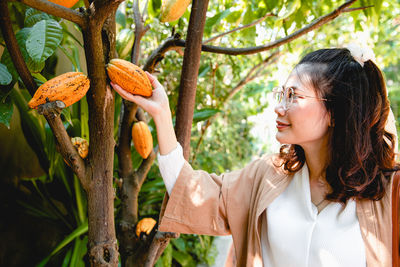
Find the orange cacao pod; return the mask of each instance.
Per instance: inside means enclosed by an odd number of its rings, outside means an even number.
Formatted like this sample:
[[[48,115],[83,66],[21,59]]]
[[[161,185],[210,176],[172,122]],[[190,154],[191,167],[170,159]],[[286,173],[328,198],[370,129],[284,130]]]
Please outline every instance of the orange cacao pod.
[[[153,228],[156,224],[156,221],[152,218],[142,218],[144,219],[140,220],[136,226],[136,234],[139,238],[142,232],[148,235],[150,234]]]
[[[184,14],[187,8],[191,1],[192,0],[162,0],[161,13],[161,22],[169,22],[177,20]]]
[[[78,1],[79,0],[49,0],[49,1],[62,6],[69,8],[73,7]]]
[[[153,139],[150,131],[146,123],[142,121],[140,121],[136,123],[135,122],[132,128],[132,138],[134,145],[135,148],[142,158],[146,159],[150,154],[153,148]]]
[[[88,78],[83,73],[79,72],[69,72],[58,76],[46,82],[39,87],[35,93],[33,97],[28,104],[30,108],[36,108],[40,105],[46,103],[47,97],[50,102],[58,100],[63,102],[67,107],[80,100],[85,95],[88,90],[90,86],[90,82]]]
[[[86,139],[84,139],[80,137],[74,137],[70,139],[73,145],[77,150],[81,158],[83,158],[83,159],[87,157],[89,150],[89,145]]]
[[[145,72],[141,68],[130,62],[122,59],[112,59],[107,66],[107,72],[109,77],[112,82],[117,84],[126,91],[132,94],[140,95],[148,97],[152,95],[152,89],[151,84]]]

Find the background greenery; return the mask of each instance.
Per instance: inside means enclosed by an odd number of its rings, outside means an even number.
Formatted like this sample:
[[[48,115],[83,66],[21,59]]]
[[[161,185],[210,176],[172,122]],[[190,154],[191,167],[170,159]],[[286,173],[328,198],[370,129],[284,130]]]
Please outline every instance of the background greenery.
[[[257,156],[274,151],[271,117],[268,95],[272,87],[282,82],[302,55],[317,48],[342,46],[354,41],[374,49],[377,63],[385,73],[392,107],[397,119],[400,115],[399,50],[400,1],[362,1],[356,3],[352,7],[374,5],[368,9],[350,12],[341,16],[334,21],[280,48],[280,54],[273,63],[262,68],[257,78],[248,83],[228,100],[228,93],[245,78],[249,70],[268,56],[270,52],[244,56],[233,56],[203,53],[200,67],[191,144],[191,162],[194,167],[218,173],[240,168]],[[86,198],[78,180],[56,151],[53,136],[43,117],[26,107],[30,97],[20,81],[6,49],[1,49],[0,72],[0,133],[1,207],[5,215],[0,222],[1,240],[0,263],[10,266],[27,265],[84,266],[87,261],[85,257],[87,238]],[[216,40],[212,44],[228,47],[247,47],[265,44],[285,36],[338,7],[344,1],[326,0],[284,0],[242,1],[216,0],[209,3],[204,39],[252,22],[269,13],[274,14],[253,27],[232,33]],[[38,84],[67,71],[85,71],[81,31],[73,24],[12,1],[9,5],[18,42],[26,62]],[[183,235],[178,239],[172,240],[156,266],[194,266],[200,263],[212,265],[217,250],[212,246],[213,237],[192,235]],[[190,7],[182,18],[173,23],[159,23],[161,0],[148,0],[146,22],[151,27],[142,40],[142,54],[140,65],[174,31],[185,38],[190,12]],[[139,196],[140,216],[157,218],[165,189],[155,162]],[[156,69],[158,78],[167,90],[173,114],[177,103],[180,75],[183,58],[180,51],[170,51]],[[131,1],[125,1],[117,12],[117,51],[120,58],[130,59],[130,48],[133,42],[133,14]],[[71,136],[80,136],[88,139],[88,115],[86,99],[82,100],[62,112],[63,121]],[[117,222],[119,213],[117,158],[115,156],[115,169],[116,193],[115,212]],[[118,117],[121,99],[116,96],[115,137],[117,137]],[[140,165],[141,157],[132,149],[135,167]],[[150,121],[153,136],[156,143],[154,123]],[[4,41],[0,35],[0,46],[5,47]],[[141,8],[145,7],[145,1],[140,1]],[[82,0],[74,8],[84,5]]]

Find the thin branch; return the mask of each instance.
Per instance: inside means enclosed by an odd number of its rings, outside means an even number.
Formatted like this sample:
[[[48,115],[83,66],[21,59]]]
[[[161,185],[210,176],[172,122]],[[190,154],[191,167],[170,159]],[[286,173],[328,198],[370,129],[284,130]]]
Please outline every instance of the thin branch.
[[[368,6],[353,8],[347,8],[342,12],[352,12],[354,11],[367,9],[373,7],[374,7],[374,5],[370,5]]]
[[[84,189],[86,190],[88,185],[86,173],[86,168],[84,160],[80,156],[74,146],[72,145],[70,137],[66,131],[62,121],[60,117],[49,113],[44,115],[55,137],[56,141],[58,145],[57,147],[59,152],[72,168],[74,172],[80,180]]]
[[[7,45],[7,47],[15,67],[25,86],[32,96],[35,93],[37,86],[23,58],[12,29],[7,2],[8,1],[0,1],[0,23],[3,35]],[[85,164],[72,144],[69,137],[59,116],[53,116],[50,114],[46,114],[45,117],[53,132],[59,145],[58,144],[58,149],[61,155],[69,162],[71,167],[81,181],[82,185],[85,186],[85,177],[86,169]]]
[[[351,5],[358,0],[350,0],[333,11],[324,16],[320,17],[313,22],[291,34],[278,40],[272,42],[268,44],[260,46],[243,48],[232,48],[222,47],[207,45],[202,45],[202,51],[207,52],[222,54],[235,55],[242,55],[253,54],[262,52],[267,51],[288,43],[298,38],[307,33],[316,29],[333,20],[341,14],[347,12],[347,7],[351,6]],[[178,40],[175,42],[176,46],[185,47],[186,44],[184,40]]]
[[[310,24],[297,31],[290,35],[263,46],[244,48],[227,48],[202,44],[202,51],[223,54],[234,55],[253,54],[270,50],[290,42],[291,41],[298,38],[307,33],[320,27],[333,20],[338,16],[343,13],[349,12],[360,9],[368,8],[368,7],[349,9],[351,8],[346,8],[358,0],[351,0],[328,14],[319,18]],[[178,47],[186,47],[186,41],[181,39],[179,35],[175,35],[174,37],[168,37],[163,44],[158,47],[149,57],[143,69],[153,72],[156,66],[164,57],[166,53],[171,50],[174,50]]]
[[[7,49],[11,57],[13,63],[26,88],[28,89],[29,93],[33,96],[37,88],[37,86],[27,66],[17,42],[14,32],[12,28],[12,24],[7,3],[8,2],[2,0],[0,3],[0,25],[3,37],[5,41]]]
[[[66,19],[79,25],[80,27],[85,28],[86,26],[86,20],[85,15],[77,11],[51,2],[46,0],[13,0],[19,2],[20,2],[26,5],[34,8],[54,16]]]
[[[147,174],[149,171],[156,157],[156,152],[154,149],[147,158],[143,160],[140,166],[136,172],[137,173],[138,181],[140,189],[144,181],[147,176]]]
[[[165,54],[165,53],[178,47],[183,45],[179,45],[180,41],[184,43],[183,47],[185,47],[185,43],[186,42],[181,39],[179,34],[175,34],[174,36],[171,36],[166,39],[165,42],[152,52],[152,53],[148,58],[143,68],[145,70],[151,73],[155,71],[154,70],[157,64],[164,58]]]
[[[178,238],[179,234],[178,233],[168,232],[157,232],[155,235],[151,244],[148,251],[148,256],[144,265],[146,267],[153,267],[157,260],[161,255],[165,248],[168,244],[169,243],[169,239],[174,238]]]
[[[252,27],[266,19],[267,17],[276,16],[276,15],[271,13],[267,13],[262,17],[255,21],[249,24],[244,25],[233,29],[223,33],[219,34],[204,41],[203,40],[203,44],[206,44],[224,36],[231,33],[242,30],[248,28]]]

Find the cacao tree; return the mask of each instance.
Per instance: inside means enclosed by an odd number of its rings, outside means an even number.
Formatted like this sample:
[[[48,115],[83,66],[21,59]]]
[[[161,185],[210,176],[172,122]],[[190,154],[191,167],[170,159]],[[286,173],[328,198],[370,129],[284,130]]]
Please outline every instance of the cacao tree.
[[[62,220],[70,233],[38,265],[44,265],[67,245],[73,243],[63,259],[67,265],[74,266],[87,262],[92,266],[117,266],[120,261],[123,266],[170,266],[172,261],[189,266],[194,263],[185,252],[185,242],[172,239],[174,249],[168,244],[170,239],[180,237],[175,233],[160,232],[155,228],[147,235],[136,235],[136,224],[147,212],[138,213],[146,207],[148,215],[158,221],[157,214],[164,190],[155,162],[157,147],[143,160],[132,146],[132,124],[141,121],[155,128],[150,118],[135,104],[124,101],[110,89],[105,65],[112,59],[118,57],[131,61],[151,73],[160,73],[159,78],[169,92],[177,137],[183,148],[186,160],[205,169],[217,168],[220,172],[234,167],[232,161],[243,163],[250,158],[251,149],[244,149],[235,160],[211,160],[226,153],[208,146],[207,151],[216,151],[215,155],[199,156],[210,127],[224,128],[218,118],[240,92],[246,89],[254,95],[267,92],[277,81],[272,81],[266,85],[258,79],[271,74],[277,61],[283,58],[286,52],[301,47],[311,40],[314,32],[325,28],[335,31],[344,25],[352,24],[362,28],[358,23],[366,18],[372,23],[378,23],[383,1],[324,1],[323,6],[317,1],[306,0],[286,1],[221,1],[217,3],[194,0],[179,20],[166,23],[160,23],[161,2],[157,0],[143,1],[112,0],[60,1],[56,4],[45,0],[26,0],[12,1],[0,0],[1,43],[5,45],[0,64],[1,99],[0,110],[6,110],[0,117],[0,122],[6,124],[10,122],[13,104],[17,107],[21,120],[21,127],[30,146],[37,157],[44,174],[32,183],[44,202],[49,214]],[[29,109],[27,103],[41,84],[60,73],[53,73],[57,50],[61,51],[71,64],[71,71],[84,71],[90,80],[90,88],[85,97],[70,107],[61,109],[54,105],[44,106],[41,114]],[[60,180],[65,187],[66,198],[74,199],[74,204],[67,208],[74,216],[66,218],[58,202],[43,192],[40,183],[50,178]],[[89,142],[88,158],[82,158],[70,140],[78,135]],[[230,130],[248,137],[248,124],[239,124]],[[199,237],[205,254],[211,242],[211,238]],[[235,105],[237,116],[237,120],[244,120],[246,114],[240,114],[240,108]],[[266,103],[257,102],[259,109],[253,108],[252,113],[260,112]],[[25,205],[32,212],[40,212],[40,207]],[[65,7],[68,1],[75,7]],[[157,262],[165,248],[165,255]],[[348,20],[337,20],[341,15]],[[319,40],[320,45],[329,43]],[[147,199],[140,196],[146,192]],[[84,58],[79,57],[82,50]]]

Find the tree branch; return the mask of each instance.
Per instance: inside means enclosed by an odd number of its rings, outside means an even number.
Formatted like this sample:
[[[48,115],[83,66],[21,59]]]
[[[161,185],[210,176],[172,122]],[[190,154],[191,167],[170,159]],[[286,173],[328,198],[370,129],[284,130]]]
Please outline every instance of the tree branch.
[[[152,53],[148,58],[143,68],[145,70],[151,73],[155,71],[154,70],[156,66],[164,57],[166,52],[167,52],[174,49],[179,46],[179,42],[184,41],[180,39],[180,35],[178,34],[173,35],[175,36],[171,36],[166,39],[165,42],[152,52]],[[184,42],[183,48],[186,44]]]
[[[161,255],[164,250],[168,244],[169,243],[169,239],[174,238],[178,238],[179,234],[178,233],[168,232],[157,232],[155,235],[151,244],[148,251],[148,256],[145,263],[144,267],[150,267],[154,266],[157,260]]]
[[[204,41],[201,50],[204,52],[209,52],[223,54],[234,55],[253,54],[267,51],[285,44],[293,40],[298,38],[307,33],[318,28],[331,21],[343,13],[351,12],[356,10],[368,8],[370,6],[358,8],[346,8],[358,0],[352,0],[347,2],[327,15],[321,17],[299,30],[285,37],[263,46],[243,48],[228,48],[215,46],[205,45],[208,40]],[[145,69],[153,72],[156,66],[164,57],[166,52],[176,49],[178,47],[186,47],[186,41],[181,39],[179,35],[175,35],[174,37],[168,37],[163,44],[158,47],[150,56],[146,62],[144,68]]]
[[[267,51],[288,43],[298,38],[307,33],[316,29],[333,20],[341,14],[350,11],[346,8],[358,0],[349,0],[344,4],[339,7],[330,13],[321,17],[317,19],[313,22],[291,34],[278,40],[272,42],[268,44],[260,46],[244,48],[232,48],[222,47],[207,45],[202,45],[202,51],[207,52],[222,54],[235,55],[242,55],[253,54],[262,52]],[[174,43],[180,47],[185,47],[187,43],[183,40],[178,40]]]
[[[44,115],[56,139],[58,152],[62,155],[79,179],[84,189],[87,190],[88,183],[86,173],[86,168],[84,160],[80,156],[74,146],[72,145],[70,137],[66,131],[62,121],[60,117],[50,113],[44,114]]]
[[[12,29],[7,2],[8,1],[0,1],[0,25],[2,30],[3,38],[4,38],[13,63],[25,86],[32,96],[36,92],[37,86],[24,60],[13,31]],[[54,116],[48,112],[45,117],[52,130],[58,144],[57,148],[60,153],[69,164],[80,180],[84,187],[86,184],[85,180],[86,170],[85,164],[72,144],[70,139],[59,116]]]
[[[267,13],[267,14],[255,21],[249,24],[244,25],[233,29],[223,33],[219,34],[204,41],[203,40],[203,44],[206,44],[224,36],[228,34],[248,28],[252,27],[266,19],[268,17],[272,16],[276,16],[276,15],[271,13]]]
[[[82,28],[86,28],[86,20],[85,15],[77,11],[51,2],[46,0],[13,0],[19,2],[20,2],[26,5],[34,8],[44,12],[48,14],[68,20],[77,24]]]
[[[14,65],[25,86],[31,95],[33,96],[37,88],[37,86],[27,66],[17,42],[12,26],[11,20],[7,3],[7,1],[2,0],[0,3],[0,25],[3,37],[5,41],[7,49],[8,50]]]

